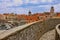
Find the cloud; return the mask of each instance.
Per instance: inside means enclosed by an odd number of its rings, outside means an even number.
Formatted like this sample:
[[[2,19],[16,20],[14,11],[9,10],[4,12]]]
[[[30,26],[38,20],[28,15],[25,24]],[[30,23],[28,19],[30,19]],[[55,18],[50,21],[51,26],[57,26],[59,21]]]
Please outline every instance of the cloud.
[[[25,0],[24,4],[25,3],[30,3],[35,4],[44,3],[48,2],[46,3],[51,3],[55,0]]]
[[[21,14],[25,14],[26,13],[27,14],[28,13],[28,9],[26,8],[18,7],[20,8],[16,8],[10,7],[12,8],[2,8],[4,9],[0,10],[0,13],[14,13]]]
[[[0,6],[5,6],[3,7],[7,6],[5,7],[10,6],[15,6],[22,5],[23,4],[23,0],[0,0]]]
[[[41,11],[45,12],[50,12],[50,10],[51,6],[54,6],[52,5],[40,5],[37,7],[42,8],[44,9]],[[41,10],[41,9],[40,8],[40,10]],[[43,10],[44,10],[45,11],[43,11]]]
[[[22,5],[23,4],[23,0],[13,0],[13,4],[16,5]]]
[[[60,3],[55,5],[54,4],[55,12],[60,12]]]
[[[50,2],[50,3],[54,0],[41,0],[41,2]]]
[[[24,0],[24,3],[27,4],[31,1],[28,0]]]
[[[39,3],[38,0],[30,0],[30,3],[36,4]]]
[[[41,4],[41,1],[43,4],[43,1],[45,5],[45,2],[52,2],[54,0],[0,0],[1,1],[0,6],[2,6],[2,5],[7,7],[8,6],[21,6],[21,5],[30,3],[33,4]]]
[[[47,3],[45,2],[50,3],[54,1],[55,0],[25,0],[26,3],[38,4],[39,3]]]
[[[42,3],[47,3],[45,2],[50,3],[54,1],[55,0],[26,0],[27,3],[31,3],[35,4]]]
[[[0,2],[10,2],[12,0],[0,0]]]
[[[45,12],[45,11],[50,11],[50,7],[53,6],[55,7],[55,11],[60,11],[60,4],[57,4],[57,3],[59,3],[60,1],[57,1],[57,0],[0,0],[0,13],[9,12],[10,13],[10,12],[14,12],[14,13],[28,13],[29,10],[29,8],[32,12],[35,13],[35,12]],[[31,5],[33,5],[32,7]],[[23,7],[22,7],[23,4]],[[51,3],[49,4],[49,3]],[[28,4],[26,5],[26,4]],[[10,7],[12,7],[10,8]],[[55,4],[56,3],[56,4]],[[43,5],[44,4],[44,5]],[[19,7],[18,6],[19,6]],[[25,7],[26,6],[26,7]]]
[[[50,11],[51,6],[53,6],[55,11],[56,12],[60,12],[60,2],[59,4],[49,5],[41,5],[37,6],[41,8],[42,6],[43,8],[47,10],[45,11]],[[43,11],[43,10],[42,9],[42,11]]]

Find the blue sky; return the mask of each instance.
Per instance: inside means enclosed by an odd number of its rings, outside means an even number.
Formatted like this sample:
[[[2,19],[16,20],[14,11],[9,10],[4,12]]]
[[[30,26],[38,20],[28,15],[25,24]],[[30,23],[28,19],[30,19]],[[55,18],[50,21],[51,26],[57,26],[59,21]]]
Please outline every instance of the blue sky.
[[[0,13],[13,13],[11,12],[21,14],[27,14],[30,9],[32,13],[43,12],[49,12],[50,11],[50,7],[53,6],[54,6],[55,10],[55,12],[60,12],[60,0],[0,0]]]

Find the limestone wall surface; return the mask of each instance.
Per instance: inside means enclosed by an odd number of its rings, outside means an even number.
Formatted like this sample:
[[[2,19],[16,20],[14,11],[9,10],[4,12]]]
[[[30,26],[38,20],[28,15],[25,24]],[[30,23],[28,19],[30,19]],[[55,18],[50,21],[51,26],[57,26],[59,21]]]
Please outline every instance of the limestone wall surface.
[[[48,19],[50,20],[40,21],[39,21],[28,24],[22,26],[16,27],[18,28],[14,28],[10,30],[9,30],[4,33],[0,35],[0,40],[39,40],[42,35],[47,32],[55,28],[56,25],[60,23],[60,19]]]
[[[60,40],[60,24],[58,24],[55,29],[55,40]]]

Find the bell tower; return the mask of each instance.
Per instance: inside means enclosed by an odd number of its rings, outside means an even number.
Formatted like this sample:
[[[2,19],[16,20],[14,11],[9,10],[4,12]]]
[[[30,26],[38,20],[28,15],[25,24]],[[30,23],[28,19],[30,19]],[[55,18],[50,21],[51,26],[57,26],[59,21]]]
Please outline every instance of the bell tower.
[[[51,15],[55,14],[54,13],[54,7],[52,6],[50,10]]]

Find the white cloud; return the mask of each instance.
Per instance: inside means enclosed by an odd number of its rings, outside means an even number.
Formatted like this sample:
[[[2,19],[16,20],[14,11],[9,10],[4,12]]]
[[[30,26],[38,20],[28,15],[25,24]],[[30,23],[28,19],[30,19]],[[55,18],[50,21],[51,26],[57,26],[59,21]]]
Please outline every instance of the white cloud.
[[[25,0],[24,3],[26,3],[26,4],[30,2],[29,0]]]
[[[46,0],[41,0],[41,2],[46,2]]]
[[[41,5],[37,6],[40,7],[41,9],[41,7],[45,9],[47,10],[45,11],[50,11],[50,9],[52,5]]]
[[[8,6],[20,6],[21,5],[30,3],[35,4],[39,4],[41,2],[52,2],[54,0],[11,0],[13,1],[9,0],[2,0],[2,2],[0,4],[1,7],[2,5],[7,7]]]
[[[24,0],[23,2],[26,4],[30,3],[35,4],[39,2],[39,0]]]
[[[23,0],[11,0],[13,1],[9,0],[1,0],[0,7],[3,7],[14,6],[22,5],[23,4]]]
[[[38,8],[44,7],[42,8],[48,9],[45,11],[50,11],[50,8],[52,5],[42,5],[36,6],[34,7],[35,6],[33,6],[29,8],[28,9],[19,7],[20,8],[8,8],[6,7],[13,6],[21,6],[21,5],[30,3],[34,4],[38,4],[42,2],[43,3],[47,2],[50,3],[54,0],[24,0],[26,1],[22,0],[12,0],[12,3],[11,0],[2,0],[2,2],[0,4],[0,10],[3,10],[5,12],[12,12],[21,13],[25,13],[29,10],[27,9],[34,10],[35,7]],[[55,4],[57,5],[53,5],[55,7],[55,11],[60,11],[60,4]],[[42,11],[43,11],[43,10],[42,9]]]
[[[50,3],[54,1],[55,0],[25,0],[24,4],[25,3],[28,3],[37,4],[41,2],[42,3],[46,3],[46,2]]]
[[[37,0],[30,0],[30,3],[36,4],[40,2]]]
[[[23,14],[27,13],[25,14],[27,14],[28,10],[27,8],[18,7],[20,8],[5,8],[1,10],[0,11],[0,12],[5,13],[13,13],[11,12],[15,13],[20,14],[18,13]]]
[[[55,12],[60,12],[60,2],[59,4],[49,5],[41,5],[37,7],[42,7],[47,9],[46,12],[48,10],[49,11],[52,5],[54,8]]]
[[[47,7],[45,8],[50,7],[53,5],[40,5],[37,7]]]
[[[53,2],[53,0],[46,0],[49,2]]]
[[[13,0],[13,4],[16,5],[22,5],[23,4],[23,0]]]
[[[60,12],[60,3],[55,5],[54,6],[56,12]]]
[[[41,2],[52,2],[54,0],[41,0]]]
[[[10,2],[12,0],[0,0],[2,2]]]

